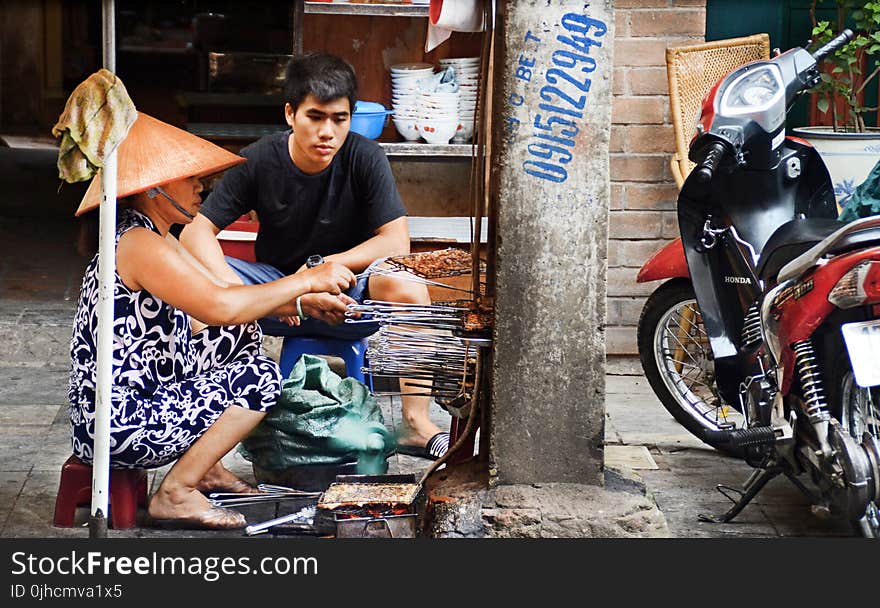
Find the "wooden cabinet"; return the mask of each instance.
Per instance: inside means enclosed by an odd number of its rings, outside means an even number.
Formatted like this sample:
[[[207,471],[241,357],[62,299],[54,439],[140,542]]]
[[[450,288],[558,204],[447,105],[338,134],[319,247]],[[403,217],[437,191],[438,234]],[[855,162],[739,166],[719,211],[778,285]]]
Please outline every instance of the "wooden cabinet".
[[[429,5],[325,2],[307,2],[295,0],[293,15],[294,52],[321,50],[341,56],[354,66],[359,82],[359,98],[378,102],[390,108],[391,88],[388,67],[398,63],[422,61],[436,65],[441,58],[479,56],[482,45],[482,33],[454,33],[448,41],[429,53],[424,51]],[[414,240],[456,242],[462,238],[461,225],[469,214],[468,191],[473,150],[470,144],[433,145],[422,142],[404,142],[389,120],[378,141],[390,159],[401,195],[418,230],[411,233]]]

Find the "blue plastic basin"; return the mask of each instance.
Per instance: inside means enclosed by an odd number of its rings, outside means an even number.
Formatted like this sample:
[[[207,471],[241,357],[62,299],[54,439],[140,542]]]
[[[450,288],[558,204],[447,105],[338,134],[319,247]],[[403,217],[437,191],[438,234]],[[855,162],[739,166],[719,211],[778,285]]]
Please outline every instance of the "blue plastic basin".
[[[352,116],[350,130],[370,139],[375,139],[379,137],[383,129],[387,116],[393,112],[386,109],[381,103],[358,101],[355,105],[355,110]]]

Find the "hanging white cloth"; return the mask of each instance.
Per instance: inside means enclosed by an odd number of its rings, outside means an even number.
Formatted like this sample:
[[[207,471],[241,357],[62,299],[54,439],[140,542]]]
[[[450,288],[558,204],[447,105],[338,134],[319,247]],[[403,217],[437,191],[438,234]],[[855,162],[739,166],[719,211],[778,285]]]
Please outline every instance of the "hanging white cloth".
[[[451,31],[472,32],[485,31],[483,0],[431,0],[430,4],[428,29],[426,39],[425,52],[429,52],[450,38]]]

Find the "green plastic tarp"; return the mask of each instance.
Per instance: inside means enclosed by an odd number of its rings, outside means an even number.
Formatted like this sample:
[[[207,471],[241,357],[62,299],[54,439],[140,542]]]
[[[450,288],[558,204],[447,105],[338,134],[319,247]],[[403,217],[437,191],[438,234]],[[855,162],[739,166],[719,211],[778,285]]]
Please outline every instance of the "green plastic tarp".
[[[368,438],[380,435],[389,450],[393,443],[385,426],[380,407],[365,385],[352,378],[343,379],[330,369],[325,359],[304,354],[294,367],[288,379],[282,381],[281,395],[277,404],[239,447],[240,453],[247,459],[263,469],[277,471],[304,465],[334,465],[357,461],[360,455],[376,445],[368,443]]]

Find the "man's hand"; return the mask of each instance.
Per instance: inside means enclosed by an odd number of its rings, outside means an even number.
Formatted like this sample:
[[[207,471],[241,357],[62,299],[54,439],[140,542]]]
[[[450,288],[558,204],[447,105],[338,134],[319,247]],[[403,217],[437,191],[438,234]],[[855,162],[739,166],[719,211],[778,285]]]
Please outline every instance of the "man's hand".
[[[341,292],[355,285],[356,281],[355,275],[344,265],[326,260],[324,264],[296,272],[308,280],[309,291],[313,293],[324,292],[335,295],[341,294]]]
[[[330,324],[336,325],[344,322],[348,304],[357,304],[354,299],[344,294],[332,295],[328,293],[315,293],[302,296],[300,302],[303,311],[309,318],[315,318]]]

